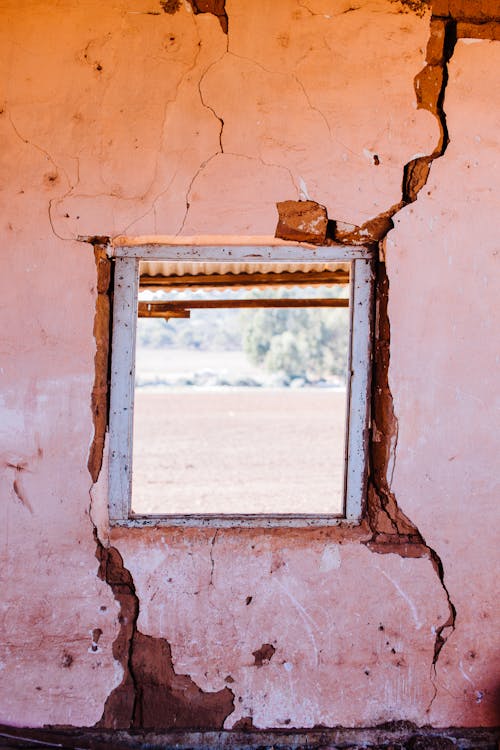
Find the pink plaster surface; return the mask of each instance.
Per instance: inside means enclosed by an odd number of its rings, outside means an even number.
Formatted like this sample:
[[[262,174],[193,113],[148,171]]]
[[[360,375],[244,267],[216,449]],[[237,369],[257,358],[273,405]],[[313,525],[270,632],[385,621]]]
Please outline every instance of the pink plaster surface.
[[[110,686],[121,680],[121,669],[113,659],[111,648],[117,632],[117,608],[109,588],[96,577],[95,544],[88,515],[90,480],[86,466],[89,441],[92,433],[88,398],[91,381],[92,341],[86,342],[85,330],[92,326],[92,311],[87,299],[92,299],[93,262],[83,256],[79,247],[61,247],[62,243],[52,243],[52,249],[36,241],[36,227],[29,222],[8,245],[14,253],[0,278],[2,298],[0,460],[2,522],[0,526],[1,571],[0,638],[0,722],[17,724],[72,723],[79,725],[97,721]],[[61,261],[63,257],[83,283],[80,291],[63,289],[58,296],[56,278],[61,279]],[[47,214],[35,209],[36,199],[33,194],[31,218],[43,232]],[[96,651],[92,650],[92,630],[103,630]],[[71,283],[71,270],[67,267],[65,284]],[[57,311],[52,306],[56,297],[60,300]]]
[[[434,117],[415,107],[413,78],[422,66],[429,23],[388,0],[365,0],[352,11],[346,2],[228,2],[229,38],[210,14],[192,16],[185,3],[176,15],[150,15],[151,2],[20,4],[11,0],[2,7],[0,72],[4,91],[0,109],[2,359],[0,365],[1,572],[0,721],[16,724],[94,724],[123,672],[111,653],[118,630],[117,606],[109,587],[97,578],[93,522],[106,542],[106,476],[93,489],[86,465],[93,432],[90,397],[94,374],[95,267],[90,246],[75,241],[78,235],[273,234],[276,222],[275,201],[308,195],[327,206],[331,218],[360,223],[401,200],[402,167],[410,158],[433,151],[439,135]],[[391,281],[392,383],[400,428],[394,484],[399,503],[443,559],[446,582],[457,608],[457,628],[440,656],[434,688],[431,668],[435,631],[448,617],[446,595],[429,560],[374,554],[353,538],[341,546],[321,531],[290,535],[250,532],[113,532],[112,537],[134,577],[140,600],[140,630],[170,639],[175,666],[207,690],[220,689],[230,674],[237,701],[227,726],[250,714],[258,727],[339,723],[363,725],[399,718],[443,724],[493,723],[494,627],[493,533],[497,496],[492,340],[498,327],[493,277],[494,165],[498,127],[490,106],[499,51],[492,43],[458,44],[446,104],[452,141],[445,157],[433,165],[429,185],[414,206],[402,213],[387,248]],[[276,645],[271,662],[257,669],[251,653],[266,643]],[[91,630],[102,629],[97,651],[91,650]]]
[[[50,210],[55,231],[62,237],[104,234],[274,234],[277,201],[307,194],[326,205],[332,218],[359,224],[400,200],[402,166],[417,154],[432,152],[438,133],[434,118],[424,110],[417,111],[411,81],[424,64],[428,19],[401,12],[399,4],[384,0],[371,0],[349,14],[342,2],[313,13],[292,0],[271,4],[260,0],[249,5],[227,1],[232,33],[223,35],[218,20],[209,14],[194,16],[183,5],[177,14],[148,15],[149,5],[143,2],[103,8],[100,3],[68,7],[65,12],[51,4],[38,4],[34,9],[7,3],[5,30],[7,116],[21,137],[49,153],[53,161],[47,167],[58,174]]]
[[[458,42],[453,58],[445,102],[451,141],[444,157],[434,163],[429,181],[415,204],[401,212],[387,242],[392,333],[390,376],[399,428],[393,488],[402,506],[443,561],[446,584],[457,610],[456,631],[451,635],[438,661],[436,682],[438,689],[430,717],[434,724],[485,724],[498,722],[499,655],[498,611],[500,550],[497,519],[500,488],[498,475],[499,375],[499,348],[500,312],[498,296],[500,246],[498,236],[500,158],[498,148],[500,87],[497,72],[500,65],[500,46],[497,42]]]
[[[117,607],[109,588],[96,578],[95,544],[88,515],[90,479],[86,466],[89,444],[92,434],[89,394],[93,378],[94,343],[91,336],[95,290],[94,258],[73,241],[64,243],[54,236],[48,218],[48,204],[65,188],[64,177],[49,182],[48,177],[57,173],[53,159],[38,146],[24,140],[13,128],[5,103],[0,120],[2,146],[1,167],[2,242],[0,284],[2,305],[0,391],[0,461],[2,522],[0,526],[1,567],[0,572],[0,722],[36,725],[47,723],[91,724],[99,718],[110,686],[121,681],[121,670],[110,651],[117,632]],[[103,630],[96,651],[92,650],[92,631]],[[13,69],[2,68],[3,79]]]
[[[147,532],[143,544],[129,534],[114,531],[113,539],[124,555],[125,563],[133,575],[141,603],[138,627],[141,631],[170,640],[176,672],[189,674],[203,690],[219,690],[227,683],[235,696],[235,709],[224,725],[229,729],[239,718],[251,716],[256,727],[311,727],[318,724],[374,725],[395,716],[419,722],[434,693],[428,670],[434,648],[435,630],[448,616],[447,603],[429,560],[374,554],[358,544],[337,544],[322,533],[304,540],[298,535],[253,534],[221,531],[216,534],[192,531],[164,532]],[[269,663],[257,668],[252,653],[268,642],[277,649]]]

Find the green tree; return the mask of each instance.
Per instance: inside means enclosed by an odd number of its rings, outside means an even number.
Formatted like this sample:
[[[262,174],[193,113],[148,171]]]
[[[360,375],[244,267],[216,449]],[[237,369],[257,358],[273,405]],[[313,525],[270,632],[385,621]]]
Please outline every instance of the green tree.
[[[243,343],[246,354],[254,364],[261,365],[270,372],[282,371],[290,377],[302,377],[310,381],[332,376],[346,377],[348,338],[348,313],[346,309],[319,308],[304,308],[274,309],[270,308],[243,314]]]

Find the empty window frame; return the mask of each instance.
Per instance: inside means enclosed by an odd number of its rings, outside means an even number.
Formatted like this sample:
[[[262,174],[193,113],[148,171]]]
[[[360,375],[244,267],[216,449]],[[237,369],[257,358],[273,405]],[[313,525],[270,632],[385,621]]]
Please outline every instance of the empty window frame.
[[[355,523],[360,520],[365,497],[367,470],[367,440],[369,420],[369,398],[371,359],[373,273],[371,253],[367,248],[335,246],[315,247],[269,241],[248,245],[227,244],[181,245],[165,241],[124,244],[117,243],[110,249],[115,262],[110,411],[109,498],[109,518],[112,525],[140,526],[149,525],[259,526],[322,526],[348,522]],[[342,490],[342,508],[320,513],[236,512],[219,511],[207,513],[189,513],[167,512],[159,514],[132,513],[132,498],[135,368],[137,318],[139,305],[143,315],[148,315],[152,307],[139,302],[141,261],[159,261],[177,265],[178,273],[182,273],[183,264],[188,263],[191,269],[198,264],[205,269],[215,263],[219,274],[222,267],[230,274],[243,265],[261,270],[263,266],[308,269],[315,264],[341,264],[349,269],[349,332],[345,432],[345,469]],[[166,435],[165,449],[177,439],[175,435]],[[169,305],[169,314],[176,316],[175,305]],[[250,497],[245,506],[253,511]],[[243,483],[239,493],[246,492]]]

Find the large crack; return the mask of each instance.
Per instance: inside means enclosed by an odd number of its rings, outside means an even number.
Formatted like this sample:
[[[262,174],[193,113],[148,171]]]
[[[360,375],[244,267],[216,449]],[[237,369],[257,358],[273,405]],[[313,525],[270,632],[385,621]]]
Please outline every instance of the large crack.
[[[210,692],[203,691],[188,675],[175,673],[170,643],[166,639],[143,634],[137,627],[140,610],[140,604],[132,575],[126,567],[119,551],[114,547],[104,545],[99,538],[96,525],[92,521],[98,564],[98,577],[110,587],[119,606],[118,620],[120,628],[112,647],[113,657],[123,668],[123,676],[119,685],[107,697],[101,718],[94,726],[107,729],[151,729],[161,727],[170,729],[201,730],[222,730],[226,718],[234,711],[234,694],[227,686],[218,691]],[[92,503],[93,482],[88,492]]]
[[[94,428],[93,440],[90,446],[87,466],[93,482],[97,481],[102,465],[105,437],[108,420],[110,369],[110,343],[112,319],[112,310],[111,301],[113,286],[113,273],[114,267],[107,256],[106,249],[108,238],[94,238],[94,252],[97,279],[96,286],[97,293],[93,332],[96,344],[94,360],[94,381],[91,397],[91,405]]]
[[[120,608],[118,618],[120,629],[113,645],[113,656],[123,667],[123,677],[120,683],[108,696],[98,727],[118,729],[166,727],[171,728],[201,730],[221,730],[225,720],[234,709],[234,693],[227,687],[215,692],[205,692],[187,675],[177,674],[174,668],[170,644],[166,639],[145,635],[137,627],[140,605],[132,575],[125,566],[119,550],[111,546],[105,546],[99,538],[98,529],[92,513],[93,490],[101,472],[109,405],[108,401],[110,364],[111,300],[113,292],[112,262],[106,255],[106,237],[87,238],[94,246],[97,277],[97,291],[94,333],[96,344],[94,385],[92,391],[91,404],[94,427],[94,435],[89,451],[88,468],[92,481],[89,491],[90,504],[89,513],[96,545],[96,556],[99,562],[98,577],[109,585]],[[216,531],[210,548],[211,578],[214,570],[213,547],[217,535]]]
[[[445,594],[449,613],[447,620],[436,628],[433,656],[431,666],[431,680],[434,692],[428,707],[429,711],[437,694],[437,664],[441,651],[456,627],[457,611],[446,585],[444,567],[440,556],[427,542],[417,527],[402,511],[390,486],[388,476],[397,434],[397,419],[393,410],[393,400],[388,381],[390,333],[390,326],[387,309],[389,283],[385,263],[379,261],[377,269],[377,288],[378,292],[376,334],[374,353],[372,390],[372,431],[369,456],[370,473],[366,519],[372,536],[363,543],[373,552],[381,554],[393,553],[412,558],[426,557],[430,560]]]
[[[142,729],[163,727],[168,728],[198,730],[219,730],[223,728],[224,721],[234,709],[234,694],[227,686],[216,692],[205,692],[187,675],[177,674],[174,669],[170,644],[166,639],[143,634],[137,628],[140,606],[133,579],[117,549],[113,547],[104,547],[95,534],[96,546],[96,556],[99,562],[98,576],[110,586],[120,607],[119,619],[120,631],[113,645],[113,657],[123,666],[124,674],[120,685],[111,692],[106,701],[102,716],[96,726],[115,729]]]
[[[432,18],[426,57],[426,65],[414,81],[418,108],[426,109],[437,117],[440,129],[439,141],[431,154],[411,160],[403,168],[402,201],[369,223],[376,226],[387,222],[388,227],[372,239],[378,242],[379,260],[377,267],[377,301],[372,389],[372,431],[370,443],[370,477],[368,494],[367,517],[372,536],[365,544],[372,551],[378,553],[394,552],[404,556],[429,557],[445,595],[449,612],[447,620],[436,629],[431,674],[434,693],[427,710],[429,711],[437,694],[436,680],[438,659],[444,646],[456,628],[457,611],[446,585],[444,567],[440,556],[427,542],[417,527],[400,509],[391,487],[391,478],[393,473],[398,429],[388,377],[390,358],[390,323],[388,313],[389,282],[385,263],[381,258],[384,238],[393,226],[393,216],[404,207],[414,202],[427,181],[433,161],[444,155],[449,142],[449,134],[443,105],[448,77],[448,64],[453,54],[456,41],[456,25],[454,21]]]
[[[403,167],[402,196],[399,202],[361,226],[347,225],[334,220],[329,220],[327,234],[330,241],[346,245],[367,245],[373,247],[376,258],[376,301],[371,403],[371,430],[369,448],[369,474],[366,519],[370,538],[362,542],[373,552],[398,554],[404,557],[427,557],[431,561],[447,600],[449,615],[445,622],[436,629],[431,673],[434,695],[429,705],[429,710],[437,693],[435,680],[438,660],[443,647],[455,629],[457,612],[446,585],[443,563],[437,552],[429,546],[417,527],[402,511],[391,488],[396,456],[398,428],[389,381],[390,349],[390,323],[388,313],[389,283],[384,256],[384,241],[388,233],[394,226],[393,218],[401,209],[415,201],[427,181],[433,161],[444,155],[449,142],[449,134],[443,105],[448,77],[448,64],[453,54],[456,41],[456,24],[454,20],[432,17],[430,24],[430,32],[426,54],[426,65],[414,79],[417,108],[426,109],[435,116],[439,125],[439,139],[432,153],[412,159]]]

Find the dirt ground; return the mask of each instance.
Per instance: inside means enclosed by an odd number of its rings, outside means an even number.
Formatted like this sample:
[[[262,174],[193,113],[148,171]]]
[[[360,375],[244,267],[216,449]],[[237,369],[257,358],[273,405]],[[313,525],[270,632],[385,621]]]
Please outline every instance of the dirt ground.
[[[337,513],[342,511],[344,463],[345,391],[326,389],[241,389],[143,391],[137,388],[135,405],[132,508],[137,513],[187,514],[192,513]]]

